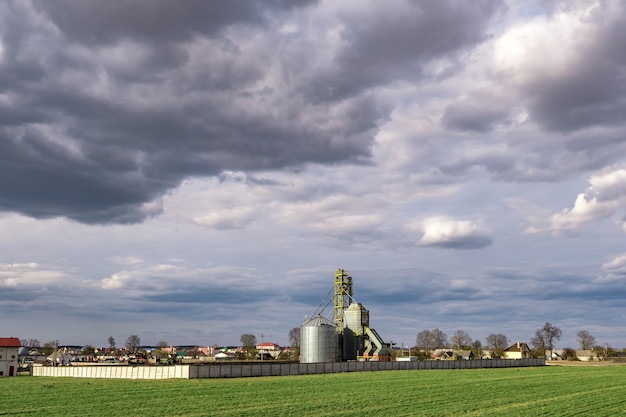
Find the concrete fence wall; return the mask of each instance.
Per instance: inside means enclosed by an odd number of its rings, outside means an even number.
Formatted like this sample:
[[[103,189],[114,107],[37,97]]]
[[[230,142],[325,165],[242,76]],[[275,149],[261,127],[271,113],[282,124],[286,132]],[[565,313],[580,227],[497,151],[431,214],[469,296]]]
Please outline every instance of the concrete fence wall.
[[[174,378],[189,379],[189,371],[190,365],[158,366],[120,366],[112,365],[110,366],[61,366],[57,367],[47,366],[33,366],[32,371],[33,376],[71,377],[86,378],[136,379],[170,379]]]
[[[33,367],[33,376],[45,376],[101,378],[142,379],[168,379],[175,378],[186,379],[209,378],[229,378],[267,376],[281,376],[332,373],[347,372],[362,372],[392,370],[421,370],[454,369],[499,368],[541,366],[545,365],[545,359],[482,359],[476,360],[442,361],[392,362],[354,362],[332,363],[253,363],[237,362],[217,364],[161,366],[92,366],[70,367]]]

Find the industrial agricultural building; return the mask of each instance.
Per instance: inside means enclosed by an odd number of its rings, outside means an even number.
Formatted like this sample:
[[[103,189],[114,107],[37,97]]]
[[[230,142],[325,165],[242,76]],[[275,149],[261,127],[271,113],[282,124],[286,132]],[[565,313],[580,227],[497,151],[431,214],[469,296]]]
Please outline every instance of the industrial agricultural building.
[[[354,300],[352,288],[352,278],[346,270],[338,269],[334,273],[333,298],[333,320],[323,317],[319,309],[311,319],[305,320],[301,327],[301,346],[300,363],[363,361],[391,361],[390,347],[369,324],[369,311],[360,303]]]
[[[113,365],[97,366],[32,366],[32,376],[48,376],[90,378],[142,379],[159,379],[234,378],[245,377],[302,375],[347,372],[367,372],[371,371],[497,368],[540,366],[545,365],[545,358],[460,360],[450,361],[391,361],[390,347],[369,324],[369,311],[352,298],[352,279],[347,271],[340,269],[335,272],[332,293],[332,319],[323,316],[324,307],[315,312],[313,318],[305,320],[301,327],[301,363],[273,361],[213,363],[200,365],[178,364],[170,366],[117,366]],[[269,344],[262,343],[256,347],[269,352]]]

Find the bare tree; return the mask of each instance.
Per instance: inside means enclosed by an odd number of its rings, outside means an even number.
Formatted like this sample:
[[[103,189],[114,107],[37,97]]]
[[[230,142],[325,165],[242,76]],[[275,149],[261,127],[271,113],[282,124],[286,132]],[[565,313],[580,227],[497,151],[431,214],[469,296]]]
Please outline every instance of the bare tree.
[[[494,350],[497,349],[501,349],[503,350],[507,348],[509,341],[506,335],[502,334],[495,334],[491,333],[486,338],[486,343],[489,348]]]
[[[435,346],[437,348],[444,348],[448,346],[448,341],[447,336],[444,332],[437,328],[436,328],[432,330]]]
[[[116,347],[116,343],[114,338],[113,336],[109,336],[108,341],[109,346],[111,351],[114,351]]]
[[[448,343],[447,336],[444,332],[437,328],[430,330],[424,330],[418,333],[416,340],[416,347],[421,348],[428,355],[433,349],[446,347]]]
[[[561,329],[553,325],[549,322],[546,322],[542,328],[536,330],[535,337],[531,339],[531,342],[540,355],[545,356],[549,351],[551,356],[554,348],[554,343],[556,340],[560,340],[562,333]]]
[[[140,345],[141,344],[139,335],[130,335],[127,340],[125,345],[129,352],[135,352]]]
[[[472,343],[472,339],[465,331],[461,330],[457,330],[451,339],[451,345],[455,348],[459,350],[465,347],[470,347]]]
[[[298,349],[300,348],[301,340],[301,332],[299,327],[293,327],[289,332],[289,340],[292,348]]]
[[[504,356],[504,352],[508,345],[509,341],[505,334],[489,334],[486,338],[486,343],[491,351],[491,358],[500,358]]]
[[[20,342],[23,347],[31,348],[38,348],[41,346],[39,340],[37,339],[20,339]]]
[[[421,349],[424,350],[427,355],[429,355],[430,351],[435,348],[435,342],[433,334],[430,330],[424,330],[417,334],[416,341],[416,346]]]
[[[47,356],[54,352],[58,347],[59,342],[56,340],[54,341],[51,341],[44,343],[43,348],[43,354]]]
[[[581,350],[587,350],[592,349],[596,342],[595,337],[591,335],[588,331],[584,330],[582,330],[577,333],[578,341],[579,341]]]
[[[472,349],[475,353],[475,358],[481,358],[482,356],[482,344],[480,340],[478,339],[477,339],[472,342]]]

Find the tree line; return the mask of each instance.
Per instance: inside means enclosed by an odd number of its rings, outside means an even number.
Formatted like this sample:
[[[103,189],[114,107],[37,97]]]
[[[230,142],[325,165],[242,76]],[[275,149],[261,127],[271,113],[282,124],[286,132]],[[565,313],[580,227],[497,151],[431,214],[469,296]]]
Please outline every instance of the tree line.
[[[431,353],[436,349],[473,350],[476,355],[482,356],[482,349],[488,349],[491,353],[491,357],[504,357],[504,351],[510,346],[511,342],[507,336],[501,333],[492,333],[487,336],[484,344],[478,339],[473,339],[469,334],[462,330],[458,330],[450,337],[438,328],[430,330],[426,329],[417,334],[415,345],[409,352],[423,359],[429,358]],[[542,327],[537,329],[530,341],[533,348],[532,352],[535,357],[543,357],[553,352],[562,335],[561,329],[547,321]],[[607,344],[600,346],[596,344],[596,338],[586,330],[580,330],[577,334],[577,340],[581,350],[593,350],[596,355],[606,358],[614,355],[617,351]],[[257,342],[256,336],[252,334],[244,334],[239,338],[243,348],[239,359],[253,359],[257,357],[258,351],[256,350]],[[45,356],[50,354],[60,345],[58,340],[46,342],[42,346],[38,339],[20,339],[22,346],[32,349],[39,349]],[[301,337],[299,326],[290,330],[288,336],[291,349],[285,359],[298,359],[300,352]],[[132,353],[140,351],[141,341],[139,335],[130,335],[126,340],[125,345],[126,351]],[[156,346],[156,356],[167,357],[163,349],[168,346],[167,342],[159,341]],[[576,359],[576,351],[571,348],[564,348],[564,359]],[[92,345],[86,345],[80,353],[87,355],[92,354],[97,350]],[[111,352],[116,352],[116,343],[114,337],[110,336],[107,341]]]
[[[485,339],[485,345],[479,340],[473,340],[464,330],[457,330],[450,338],[441,330],[436,328],[432,330],[424,330],[418,333],[414,349],[417,356],[429,357],[435,349],[447,348],[459,350],[473,350],[476,354],[480,354],[483,348],[490,350],[491,356],[496,358],[504,356],[504,352],[512,343],[506,335],[499,333],[489,334]],[[547,321],[542,327],[537,329],[530,341],[533,348],[532,352],[535,357],[542,357],[552,354],[556,346],[556,342],[561,339],[563,330]],[[608,357],[617,352],[606,344],[604,347],[597,345],[595,337],[586,330],[582,330],[577,333],[577,340],[581,350],[593,350],[599,357]],[[565,359],[576,359],[576,351],[571,348],[564,348]]]
[[[41,344],[38,339],[20,339],[21,345],[31,350],[34,349],[38,350],[44,355],[49,355],[57,349],[60,345],[58,340],[51,341]],[[127,353],[136,353],[142,350],[141,347],[141,340],[139,336],[133,334],[127,338],[124,346]],[[107,339],[109,351],[113,354],[118,350],[114,336],[111,336]],[[80,353],[84,355],[91,355],[95,353],[96,349],[93,345],[88,344],[83,347]],[[167,342],[161,341],[156,345],[157,351],[157,355],[164,348],[168,346]]]

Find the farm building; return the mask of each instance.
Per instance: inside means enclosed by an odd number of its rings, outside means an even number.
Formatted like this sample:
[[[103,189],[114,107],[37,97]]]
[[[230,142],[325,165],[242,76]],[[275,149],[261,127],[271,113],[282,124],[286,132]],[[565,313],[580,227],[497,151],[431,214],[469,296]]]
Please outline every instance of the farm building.
[[[0,338],[0,377],[9,376],[15,376],[17,375],[19,351],[21,344],[18,338],[8,337],[10,338]]]
[[[460,359],[467,360],[471,360],[475,359],[475,356],[472,350],[456,350],[454,351],[457,360],[462,360]]]
[[[335,271],[332,302],[333,306],[333,320],[322,316],[321,312],[330,304],[330,300],[325,306],[321,305],[311,319],[306,319],[300,328],[301,334],[301,348],[300,363],[363,361],[391,361],[390,344],[384,342],[375,329],[370,327],[369,318],[369,311],[352,297],[352,278],[347,271],[340,269]]]
[[[576,357],[581,361],[596,361],[598,360],[598,356],[591,350],[576,350]]]
[[[504,354],[504,358],[509,359],[520,359],[531,358],[532,356],[531,350],[525,342],[518,342],[505,349]]]
[[[255,346],[258,354],[256,355],[262,359],[276,359],[280,355],[281,351],[280,346],[274,343],[270,342],[264,342]]]

